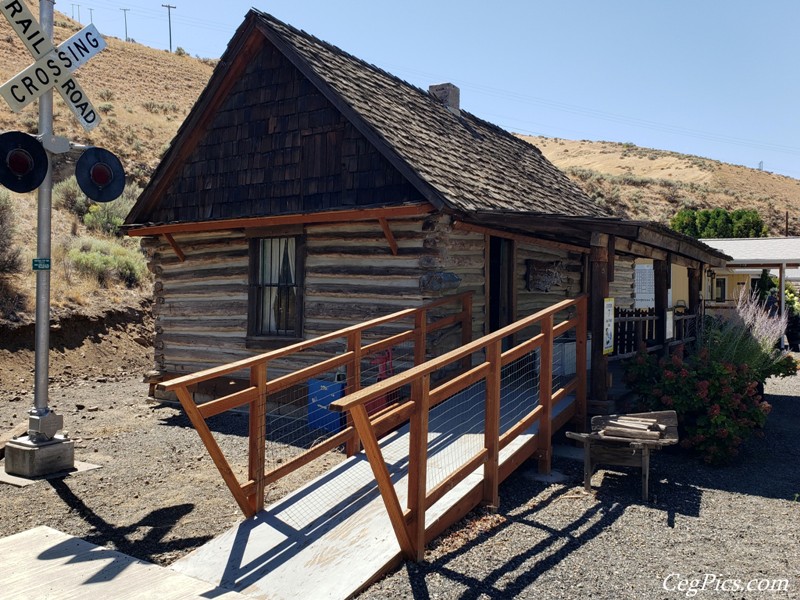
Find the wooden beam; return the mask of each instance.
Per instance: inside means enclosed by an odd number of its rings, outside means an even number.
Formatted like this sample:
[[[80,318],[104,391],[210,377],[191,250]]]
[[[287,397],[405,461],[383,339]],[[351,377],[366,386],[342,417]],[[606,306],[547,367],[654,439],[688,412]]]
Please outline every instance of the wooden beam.
[[[351,409],[355,426],[359,433],[371,468],[389,516],[390,521],[404,556],[411,560],[416,560],[415,548],[406,524],[405,514],[401,507],[384,458],[368,416],[366,409],[363,405],[356,405]]]
[[[543,409],[539,424],[538,435],[542,437],[539,446],[538,469],[540,473],[550,474],[552,457],[552,410],[553,340],[553,315],[549,313],[541,323],[541,330],[545,337],[540,356],[539,403]]]
[[[713,266],[722,267],[726,265],[727,260],[719,256],[716,251],[703,249],[698,242],[693,242],[675,237],[647,228],[642,227],[636,239],[642,243],[664,250],[685,256],[700,261],[708,263]]]
[[[488,506],[499,507],[499,470],[500,408],[501,398],[502,340],[498,339],[486,347],[486,359],[491,368],[486,377],[486,396],[484,434],[484,447],[487,451],[487,460],[484,466],[484,484],[483,503]]]
[[[180,262],[185,262],[186,258],[185,255],[171,234],[165,232],[164,236],[166,240],[172,248],[178,258]]]
[[[255,512],[225,457],[207,425],[193,399],[185,387],[177,387],[175,392],[185,412],[198,433],[214,463],[243,513],[248,518],[253,516]]]
[[[415,561],[420,561],[424,558],[425,540],[425,526],[427,483],[428,439],[430,400],[429,394],[430,388],[430,375],[424,375],[411,383],[411,393],[414,406],[414,412],[410,420],[409,443],[408,492],[408,507],[411,520],[409,526]]]
[[[392,218],[421,215],[433,212],[433,206],[427,203],[369,209],[325,211],[313,213],[298,213],[286,215],[240,218],[223,220],[201,221],[155,225],[136,225],[129,228],[126,233],[130,236],[144,236],[179,233],[192,233],[302,224],[336,223],[373,220],[384,218]]]
[[[696,315],[700,313],[701,301],[702,275],[702,269],[696,268],[690,268],[688,271],[688,285],[689,289],[688,296],[688,307],[689,312]]]
[[[267,364],[261,364],[251,367],[250,382],[257,390],[257,395],[249,405],[249,436],[248,473],[249,479],[255,483],[255,489],[250,501],[255,513],[259,512],[264,509],[265,488],[266,484],[265,473],[266,422],[267,416]]]
[[[617,237],[615,239],[615,248],[617,252],[633,255],[639,257],[661,260],[665,260],[667,253],[662,250],[628,239]]]
[[[379,218],[379,222],[389,245],[393,256],[398,256],[398,245],[389,225],[388,220],[384,217]]]
[[[597,234],[593,236],[590,258],[591,266],[591,290],[589,299],[590,309],[590,329],[592,334],[591,357],[591,399],[596,402],[605,402],[608,397],[608,363],[607,358],[603,353],[604,298],[609,297],[609,285],[607,272],[608,266],[608,242],[606,234]]]
[[[542,246],[543,247],[579,253],[589,253],[589,248],[566,243],[543,239],[532,235],[526,235],[514,233],[494,228],[490,228],[456,220],[453,224],[454,229],[509,239],[523,243]]]
[[[615,249],[615,244],[616,236],[610,234],[608,237],[608,275],[607,273],[609,284],[615,280],[615,258],[616,254]]]
[[[668,299],[668,275],[670,268],[668,261],[654,261],[653,266],[654,273],[655,311],[657,317],[656,326],[656,344],[663,344],[665,339],[666,329],[666,314]]]

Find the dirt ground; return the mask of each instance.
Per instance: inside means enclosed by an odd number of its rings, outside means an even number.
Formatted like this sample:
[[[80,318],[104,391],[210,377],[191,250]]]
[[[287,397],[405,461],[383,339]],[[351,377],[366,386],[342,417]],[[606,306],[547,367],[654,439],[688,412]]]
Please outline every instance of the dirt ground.
[[[142,374],[152,368],[151,320],[148,301],[143,300],[139,307],[79,315],[57,323],[52,334],[49,406],[64,418],[64,430],[75,443],[75,460],[102,467],[60,479],[42,480],[23,488],[0,484],[0,538],[44,524],[93,543],[165,566],[216,536],[244,518],[198,436],[179,405],[148,401],[148,385],[142,382]],[[26,420],[33,402],[34,361],[33,326],[8,328],[0,330],[0,435]],[[209,419],[208,424],[234,472],[242,479],[245,472],[248,447],[246,414],[232,412]],[[268,488],[266,502],[273,501],[340,458],[337,453]]]

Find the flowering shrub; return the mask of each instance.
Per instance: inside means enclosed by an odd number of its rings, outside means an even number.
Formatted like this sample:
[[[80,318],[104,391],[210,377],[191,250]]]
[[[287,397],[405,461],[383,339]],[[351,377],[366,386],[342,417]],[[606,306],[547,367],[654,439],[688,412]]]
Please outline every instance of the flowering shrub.
[[[756,295],[742,294],[739,299],[736,314],[730,319],[707,319],[696,353],[684,360],[682,345],[667,360],[643,353],[637,355],[628,365],[627,376],[630,387],[650,410],[674,409],[678,415],[682,446],[698,451],[706,462],[717,464],[725,462],[737,455],[740,444],[753,433],[760,434],[771,407],[762,397],[763,383],[771,376],[783,377],[796,374],[797,363],[791,355],[782,353],[775,348],[786,327],[786,318],[770,318],[760,305]]]
[[[630,364],[627,373],[629,382],[649,410],[675,410],[679,418],[682,446],[694,449],[709,463],[718,464],[728,461],[738,454],[738,448],[745,439],[763,426],[771,407],[758,392],[759,382],[757,374],[746,364],[737,365],[713,360],[706,348],[685,360],[681,348],[668,359],[659,359],[641,352]]]

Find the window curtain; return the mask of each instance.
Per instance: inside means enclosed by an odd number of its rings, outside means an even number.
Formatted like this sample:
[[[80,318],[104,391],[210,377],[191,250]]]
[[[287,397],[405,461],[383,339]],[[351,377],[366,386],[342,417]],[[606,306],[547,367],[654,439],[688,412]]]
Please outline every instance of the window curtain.
[[[260,334],[265,335],[276,335],[294,333],[296,318],[296,291],[295,287],[296,259],[296,240],[292,238],[270,238],[261,241],[261,257],[260,284],[263,290],[261,313]]]

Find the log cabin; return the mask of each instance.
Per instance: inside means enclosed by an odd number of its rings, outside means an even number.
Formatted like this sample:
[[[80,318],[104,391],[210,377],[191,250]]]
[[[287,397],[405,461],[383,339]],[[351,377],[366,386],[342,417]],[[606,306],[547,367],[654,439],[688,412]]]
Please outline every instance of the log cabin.
[[[700,275],[706,267],[724,265],[724,254],[654,223],[628,221],[608,215],[534,146],[460,108],[458,87],[446,83],[423,90],[258,10],[250,10],[233,37],[212,76],[126,220],[127,235],[142,237],[155,280],[155,369],[162,380],[242,358],[458,292],[473,291],[473,333],[483,335],[563,299],[586,293],[590,295],[590,332],[598,340],[602,331],[603,298],[614,297],[619,307],[633,307],[634,260],[652,260],[655,275],[655,313],[666,315],[671,264],[685,269],[690,312],[700,313]],[[608,363],[598,343],[591,348],[593,401],[601,409],[608,400]],[[663,319],[656,340],[663,345],[665,328]]]

